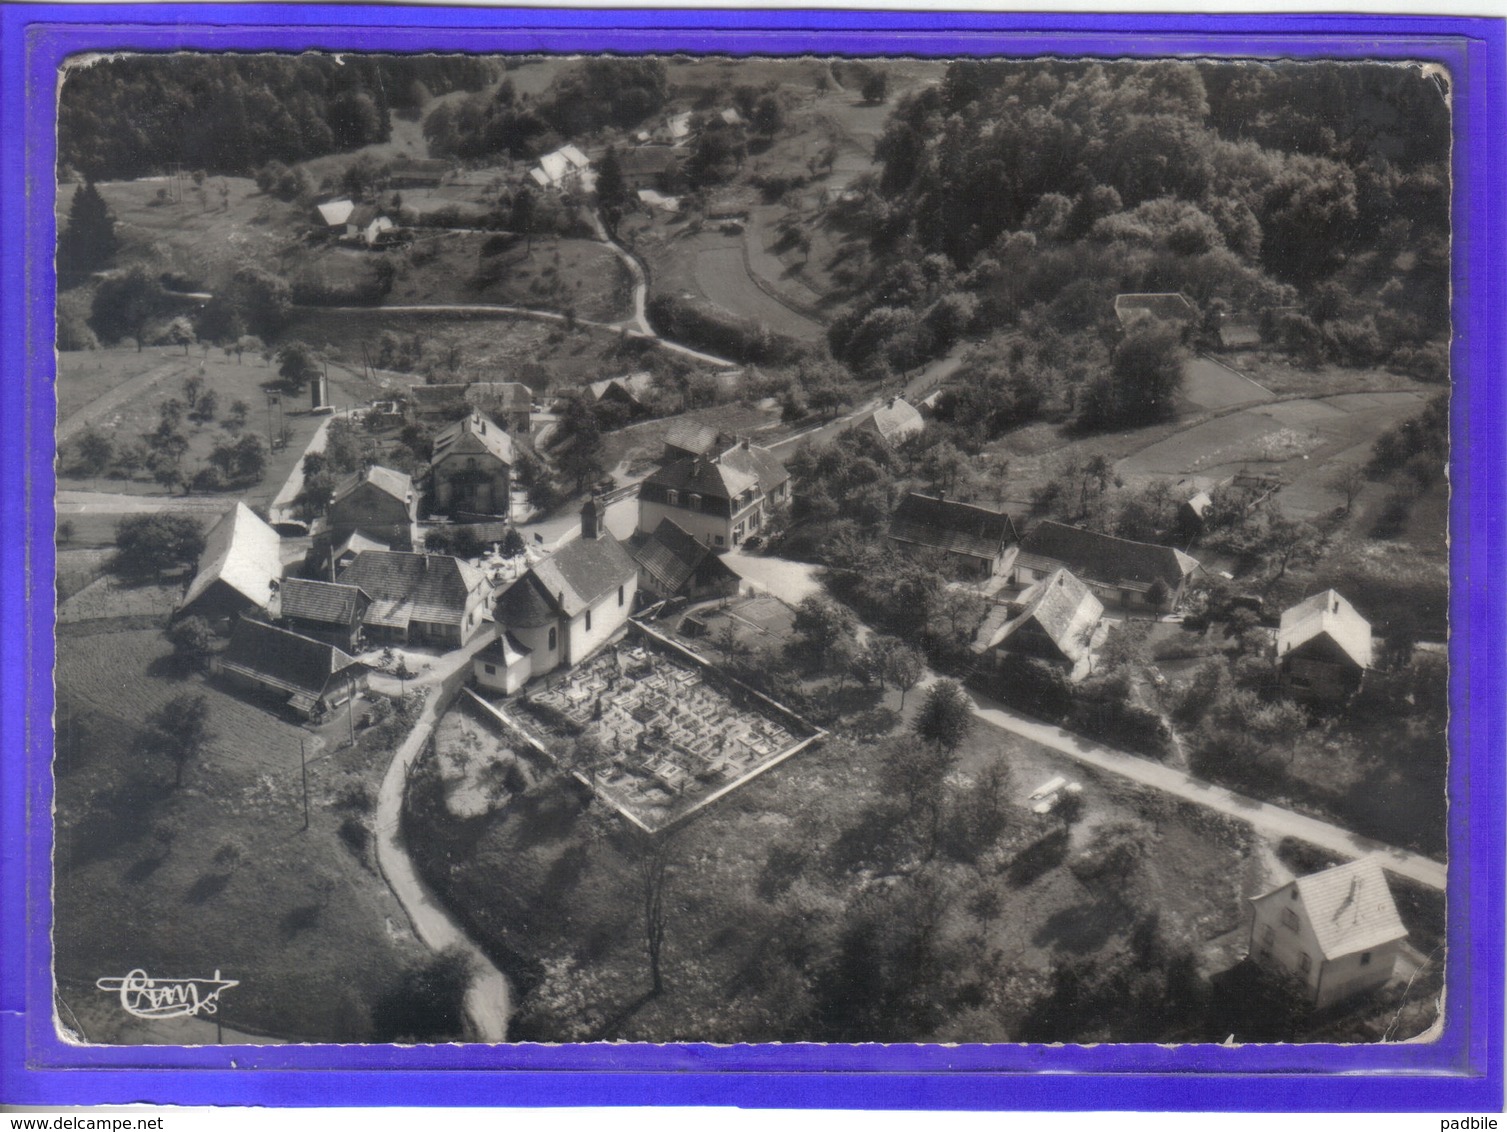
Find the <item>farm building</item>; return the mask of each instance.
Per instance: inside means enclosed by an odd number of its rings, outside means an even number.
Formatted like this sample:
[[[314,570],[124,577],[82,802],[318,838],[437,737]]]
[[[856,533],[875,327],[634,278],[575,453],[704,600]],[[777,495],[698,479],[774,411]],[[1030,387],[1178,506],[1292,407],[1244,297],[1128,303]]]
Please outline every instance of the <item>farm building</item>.
[[[453,421],[472,411],[483,414],[516,436],[526,436],[531,432],[533,392],[529,386],[519,382],[473,382],[414,386],[407,393],[408,412],[414,420],[432,422]]]
[[[919,411],[902,397],[894,397],[859,423],[858,427],[874,434],[887,446],[893,446],[922,431],[926,425]]]
[[[238,502],[208,531],[196,574],[191,581],[177,610],[178,617],[201,616],[223,630],[236,618],[248,612],[266,608],[279,587],[282,575],[281,544],[277,532],[259,518],[243,503]]]
[[[1017,601],[994,607],[986,617],[973,643],[975,653],[993,653],[997,660],[1011,654],[1042,660],[1066,668],[1073,679],[1082,679],[1091,669],[1091,645],[1103,617],[1104,606],[1086,585],[1065,569],[1060,569],[1023,592]]]
[[[631,415],[639,415],[647,410],[647,402],[653,391],[656,377],[646,370],[590,383],[587,388],[594,402],[600,403],[604,402],[622,404]]]
[[[226,682],[278,700],[305,717],[316,716],[347,702],[368,684],[369,670],[354,658],[335,646],[248,617],[238,621],[226,650],[212,661],[212,671]]]
[[[576,664],[600,646],[626,622],[634,606],[638,581],[638,566],[622,545],[603,525],[604,507],[595,497],[582,505],[580,536],[537,563],[500,595],[495,619],[529,657],[525,674],[520,662],[507,677],[527,679]],[[502,686],[478,677],[483,686],[496,689]]]
[[[727,597],[738,593],[740,578],[720,557],[669,518],[664,518],[652,533],[635,532],[628,541],[628,550],[638,567],[639,589],[657,599]]]
[[[333,571],[343,570],[364,550],[392,550],[390,545],[364,535],[357,531],[352,533],[331,549],[331,566]]]
[[[1198,318],[1198,310],[1188,298],[1180,293],[1126,293],[1117,295],[1114,302],[1114,311],[1122,330],[1128,330],[1137,324],[1149,319],[1167,322],[1186,328]]]
[[[690,139],[692,132],[691,126],[693,115],[689,110],[667,117],[664,123],[652,130],[651,141],[676,146],[682,145]]]
[[[662,459],[667,463],[678,459],[700,457],[714,458],[736,446],[738,439],[711,426],[688,420],[680,420],[671,426],[666,435]]]
[[[331,542],[340,543],[356,531],[392,546],[407,546],[412,544],[414,524],[417,512],[417,499],[411,477],[405,473],[374,465],[346,477],[335,489],[326,515]]]
[[[1384,985],[1392,976],[1397,957],[1408,934],[1397,912],[1384,871],[1375,859],[1367,857],[1294,880],[1254,899],[1249,954],[1259,964],[1300,979],[1314,1005],[1321,1008]]]
[[[349,652],[358,652],[361,644],[362,620],[372,600],[359,587],[303,578],[289,578],[284,582],[270,612],[289,629],[308,637],[328,643]]]
[[[410,188],[433,187],[439,185],[450,173],[450,162],[440,159],[418,159],[405,155],[399,155],[390,162],[388,184],[394,188]]]
[[[745,441],[714,457],[684,457],[665,464],[643,481],[639,495],[638,532],[652,534],[666,517],[709,547],[722,550],[740,544],[745,538],[758,532],[774,513],[789,502],[789,475],[782,463],[767,450],[750,445]]]
[[[662,192],[672,192],[688,152],[684,149],[665,145],[642,145],[623,151],[619,156],[620,169],[627,187],[632,191],[655,190]]]
[[[1025,586],[1050,576],[1054,571],[1064,567],[1089,586],[1103,603],[1129,609],[1165,613],[1175,609],[1181,600],[1189,577],[1200,567],[1196,559],[1173,548],[1114,537],[1048,520],[1038,523],[1022,541],[1010,575],[1011,585]]]
[[[486,416],[473,412],[439,432],[434,439],[428,475],[436,509],[442,513],[452,515],[507,516],[510,506],[511,474],[516,458],[513,442],[509,434]]]
[[[472,639],[485,622],[490,588],[483,572],[452,556],[393,551],[364,551],[337,577],[340,583],[360,589],[372,599],[363,617],[364,633],[371,638],[399,643],[428,644],[444,648],[458,648]]]
[[[987,578],[1006,572],[1014,558],[1019,537],[1012,519],[1007,513],[978,505],[946,499],[945,493],[933,497],[912,491],[902,500],[891,517],[887,539],[893,547],[906,552],[937,552],[946,556],[960,575],[972,578]]]
[[[312,220],[324,230],[333,234],[344,234],[348,223],[356,209],[356,204],[347,197],[315,204]]]
[[[541,157],[537,166],[530,170],[530,177],[539,187],[558,190],[577,188],[589,192],[594,186],[594,177],[590,168],[590,160],[575,145],[566,145]]]
[[[1327,590],[1306,599],[1282,613],[1277,638],[1277,655],[1280,682],[1297,693],[1320,698],[1338,699],[1355,693],[1373,659],[1371,625],[1335,590]]]

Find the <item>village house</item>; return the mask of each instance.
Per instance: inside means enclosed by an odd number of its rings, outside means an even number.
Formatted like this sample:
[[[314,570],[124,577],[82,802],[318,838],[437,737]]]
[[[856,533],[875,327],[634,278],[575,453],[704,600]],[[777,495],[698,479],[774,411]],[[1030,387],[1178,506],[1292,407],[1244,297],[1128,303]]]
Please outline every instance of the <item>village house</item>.
[[[622,151],[619,156],[619,164],[626,187],[632,191],[652,190],[664,193],[673,192],[678,181],[682,166],[687,154],[686,149],[663,145],[642,145]]]
[[[1014,560],[1019,537],[1012,519],[1007,513],[979,505],[946,499],[945,492],[934,497],[913,491],[902,500],[892,515],[888,532],[889,543],[898,550],[909,553],[934,552],[944,555],[959,576],[971,579],[986,579],[1006,572]]]
[[[332,547],[330,554],[330,566],[333,573],[345,569],[364,550],[389,550],[394,549],[388,544],[372,538],[354,530],[350,535]]]
[[[1399,916],[1384,871],[1374,858],[1364,858],[1293,880],[1252,900],[1253,914],[1248,953],[1257,964],[1293,977],[1301,982],[1312,1005],[1321,1008],[1387,984],[1408,933]]]
[[[1189,577],[1201,567],[1196,559],[1173,548],[1119,538],[1045,519],[1036,525],[1023,539],[1010,573],[1010,585],[1023,587],[1047,577],[1064,567],[1089,586],[1103,603],[1131,610],[1159,613],[1171,612],[1181,601]]]
[[[510,509],[511,473],[516,461],[514,445],[509,434],[486,416],[474,412],[439,432],[434,438],[428,476],[436,510],[446,515],[507,516]]]
[[[656,143],[678,146],[682,146],[689,141],[692,135],[692,112],[685,111],[668,117],[665,121],[655,128],[650,135],[650,140]]]
[[[637,565],[639,590],[659,600],[675,598],[699,599],[736,596],[741,578],[714,552],[669,518],[664,518],[652,533],[636,532],[628,539],[627,549]]]
[[[646,370],[590,383],[587,388],[594,402],[600,404],[605,402],[622,405],[629,417],[636,417],[645,413],[655,385],[655,376]]]
[[[515,437],[529,436],[532,429],[533,390],[522,382],[471,382],[414,386],[407,393],[407,403],[410,419],[420,423],[452,422],[471,412],[478,412],[500,425]]]
[[[1128,331],[1134,326],[1146,320],[1156,320],[1168,322],[1184,330],[1198,319],[1198,310],[1188,298],[1180,293],[1168,293],[1125,293],[1117,295],[1114,301],[1114,312],[1122,331]]]
[[[675,422],[666,433],[661,461],[667,463],[679,459],[699,457],[714,458],[737,446],[737,438],[710,426],[693,421],[681,419]]]
[[[448,161],[441,159],[416,159],[405,154],[393,158],[389,165],[388,185],[393,188],[430,188],[438,186],[448,176],[451,167]]]
[[[682,457],[665,464],[643,481],[639,495],[638,531],[651,535],[663,519],[669,518],[703,544],[718,550],[732,548],[764,528],[772,516],[789,502],[789,475],[782,463],[771,453],[745,441],[714,457]]]
[[[1017,600],[992,607],[978,631],[973,647],[975,654],[993,654],[997,664],[1010,654],[1047,662],[1065,669],[1071,680],[1080,680],[1091,672],[1093,640],[1103,618],[1104,606],[1087,586],[1063,568],[1024,591]]]
[[[356,532],[391,546],[404,547],[412,545],[413,529],[417,514],[417,498],[410,475],[375,464],[348,476],[337,485],[327,511],[327,523],[331,544],[339,544]]]
[[[495,616],[502,631],[491,660],[476,657],[472,670],[480,686],[507,694],[530,679],[581,662],[627,622],[637,597],[638,571],[635,561],[603,524],[605,508],[597,497],[582,505],[581,534],[533,566],[498,597]]]
[[[1372,660],[1372,633],[1370,623],[1358,613],[1351,604],[1334,590],[1327,590],[1306,599],[1282,613],[1277,636],[1277,660],[1279,668],[1279,682],[1297,694],[1326,699],[1342,699],[1357,691]]]
[[[340,584],[358,588],[372,599],[363,616],[363,634],[374,640],[402,644],[420,644],[449,649],[461,647],[471,640],[486,621],[491,589],[484,572],[453,556],[397,551],[363,551],[338,577]]]
[[[266,608],[280,585],[282,576],[281,541],[276,531],[264,522],[243,503],[237,502],[208,532],[196,573],[185,592],[176,613],[177,617],[202,616],[219,631],[228,631],[231,622],[249,612]]]
[[[352,653],[360,652],[363,619],[372,599],[358,587],[302,578],[289,578],[283,584],[269,611],[270,615],[293,631]]]
[[[211,671],[227,683],[270,698],[293,709],[304,718],[316,717],[345,703],[369,685],[369,669],[354,658],[334,645],[250,618],[238,621],[225,651],[211,660]]]
[[[876,409],[859,423],[856,427],[871,433],[888,447],[894,447],[908,438],[921,432],[926,425],[919,411],[903,398],[897,396],[889,400],[887,404]]]
[[[578,147],[568,144],[540,158],[539,164],[530,170],[530,176],[538,187],[556,190],[578,189],[589,193],[594,187],[595,180],[590,161]]]

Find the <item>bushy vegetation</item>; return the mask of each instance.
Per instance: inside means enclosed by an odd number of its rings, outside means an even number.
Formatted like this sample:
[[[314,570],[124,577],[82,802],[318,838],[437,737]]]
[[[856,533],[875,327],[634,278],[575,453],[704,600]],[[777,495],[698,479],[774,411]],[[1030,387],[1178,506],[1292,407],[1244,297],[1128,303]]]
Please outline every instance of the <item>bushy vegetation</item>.
[[[215,173],[248,175],[273,160],[287,164],[388,139],[391,110],[411,107],[415,98],[457,89],[477,90],[491,80],[494,64],[478,56],[323,54],[290,55],[221,53],[180,55],[167,67],[150,55],[122,55],[70,70],[61,90],[59,108],[59,163],[99,180],[132,178],[181,166]]]

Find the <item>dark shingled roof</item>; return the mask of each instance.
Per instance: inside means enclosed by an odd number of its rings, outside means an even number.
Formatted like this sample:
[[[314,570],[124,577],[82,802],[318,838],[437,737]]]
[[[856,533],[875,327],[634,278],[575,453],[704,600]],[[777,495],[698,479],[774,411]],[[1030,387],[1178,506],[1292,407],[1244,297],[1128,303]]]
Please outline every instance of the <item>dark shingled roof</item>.
[[[370,600],[364,592],[356,586],[299,578],[290,578],[283,585],[280,592],[280,613],[284,617],[350,627],[359,622],[364,607]]]
[[[236,624],[227,648],[219,659],[222,668],[248,675],[289,692],[315,696],[321,694],[331,676],[360,662],[338,648],[291,631],[243,617]]]
[[[687,458],[671,461],[654,472],[644,482],[655,486],[687,493],[695,493],[711,498],[731,500],[758,484],[758,477],[751,472],[739,471],[726,464],[703,458]]]
[[[499,597],[495,612],[496,621],[511,628],[537,628],[553,622],[558,616],[552,595],[545,592],[539,579],[530,571],[510,585]]]
[[[1174,591],[1198,565],[1197,560],[1173,548],[1123,539],[1047,520],[1037,524],[1021,542],[1019,565],[1038,570],[1052,570],[1063,565],[1081,579],[1107,586],[1145,592],[1158,580]]]
[[[763,493],[768,496],[780,485],[789,480],[790,476],[783,463],[766,448],[743,444],[726,451],[721,458],[721,463],[738,471],[755,476]]]
[[[464,619],[470,595],[485,582],[484,574],[452,556],[408,552],[367,550],[362,552],[339,576],[340,583],[358,587],[373,599],[366,618],[367,622],[393,626],[403,625],[414,619],[435,624],[460,624]]]
[[[407,505],[413,495],[412,480],[408,474],[373,464],[362,472],[351,473],[333,491],[332,503],[338,503],[362,485],[367,484]]]
[[[734,438],[708,425],[688,420],[681,420],[672,425],[665,438],[666,449],[699,456],[717,455],[736,444]],[[666,452],[673,457],[676,453]]]
[[[636,578],[636,565],[620,542],[609,533],[604,532],[596,538],[579,538],[566,544],[532,567],[531,571],[566,616],[573,618],[612,590]]]
[[[657,590],[662,594],[669,595],[677,593],[700,565],[712,552],[672,520],[664,517],[652,533],[636,532],[629,540],[629,552],[639,566],[653,581]]]
[[[442,429],[434,436],[430,466],[434,467],[452,454],[475,455],[489,454],[510,468],[516,461],[512,436],[480,412],[473,412]]]
[[[981,506],[912,492],[903,499],[891,517],[889,536],[896,541],[953,553],[989,558],[997,556],[1005,544],[1018,538],[1009,514]]]

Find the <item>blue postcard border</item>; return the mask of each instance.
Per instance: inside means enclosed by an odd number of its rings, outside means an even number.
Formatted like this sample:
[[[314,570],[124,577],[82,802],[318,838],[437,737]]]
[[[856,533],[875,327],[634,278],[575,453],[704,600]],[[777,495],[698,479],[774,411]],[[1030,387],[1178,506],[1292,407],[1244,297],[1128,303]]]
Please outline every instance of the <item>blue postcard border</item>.
[[[5,755],[0,771],[0,1100],[9,1103],[247,1103],[281,1105],[731,1105],[781,1107],[1016,1109],[1499,1111],[1503,1101],[1503,550],[1504,202],[1507,198],[1507,105],[1503,21],[1467,18],[924,13],[831,11],[587,11],[303,5],[52,5],[0,6],[0,343],[7,379],[0,383],[0,583],[0,737]],[[60,1043],[51,1026],[50,925],[53,504],[52,433],[53,100],[58,63],[80,50],[224,50],[684,51],[735,54],[979,54],[1299,56],[1429,59],[1447,65],[1455,79],[1454,443],[1452,515],[1452,670],[1449,994],[1442,1037],[1435,1043],[1356,1047],[709,1046],[177,1047],[80,1048]]]

